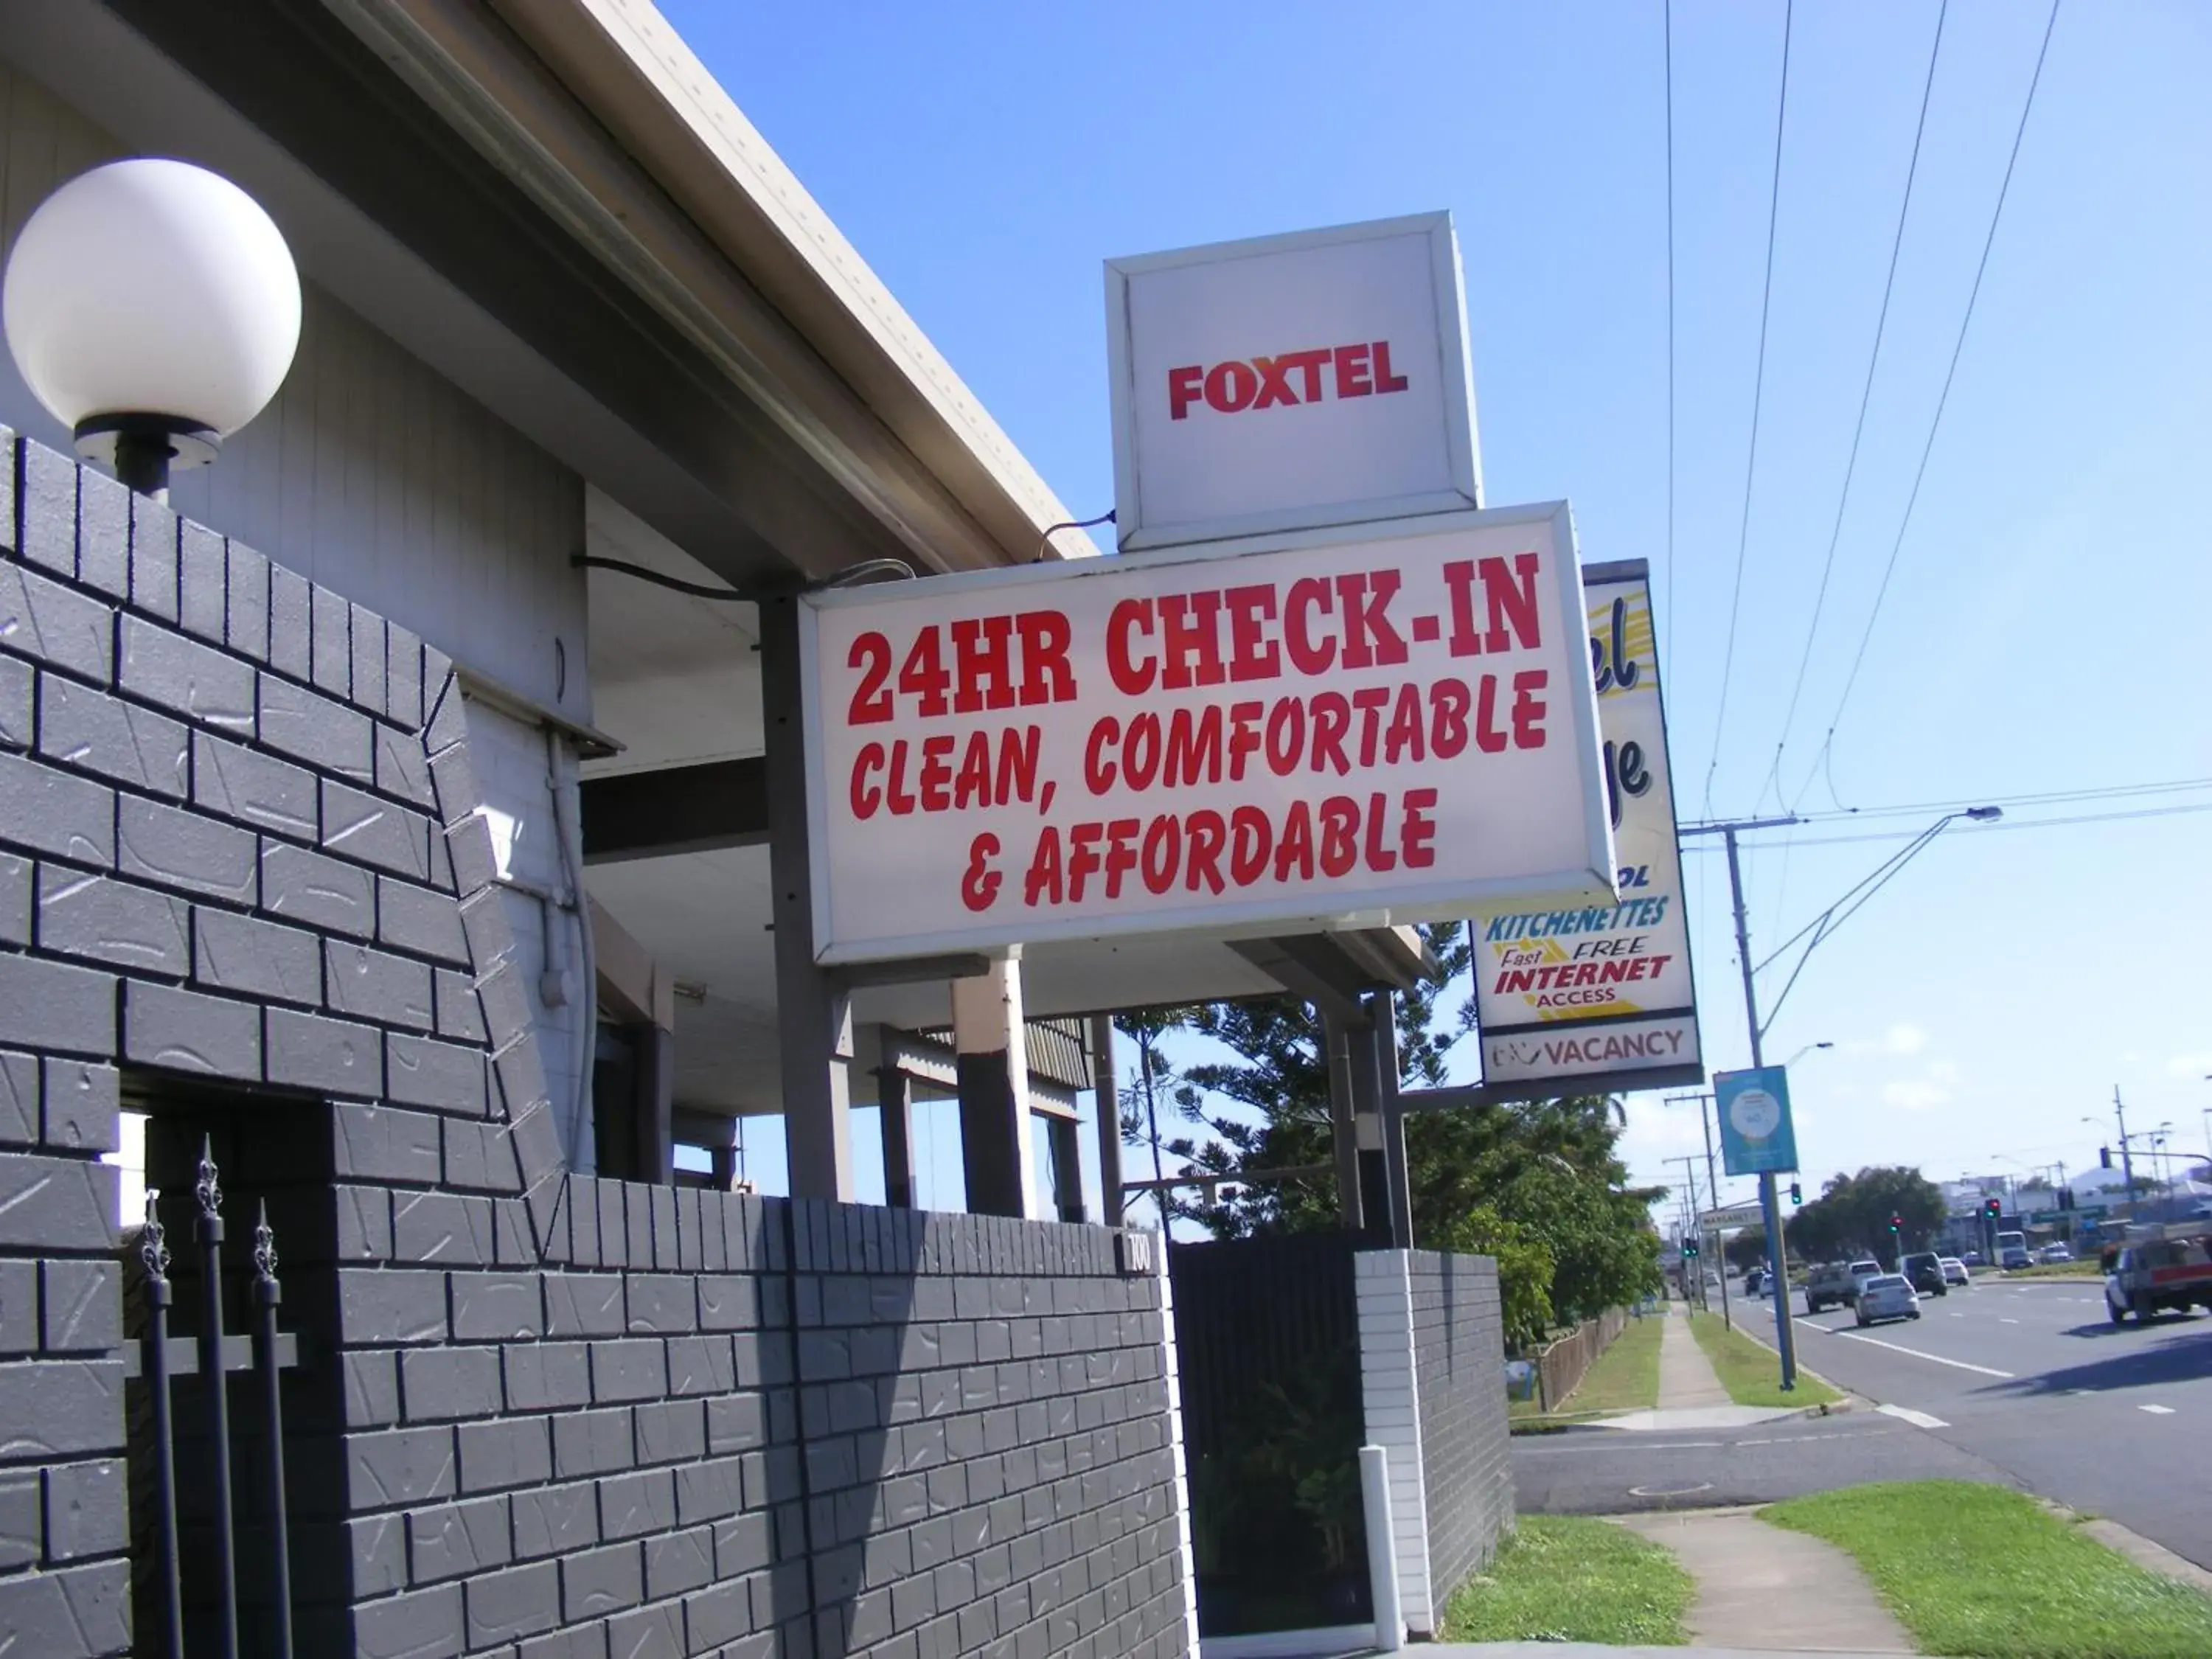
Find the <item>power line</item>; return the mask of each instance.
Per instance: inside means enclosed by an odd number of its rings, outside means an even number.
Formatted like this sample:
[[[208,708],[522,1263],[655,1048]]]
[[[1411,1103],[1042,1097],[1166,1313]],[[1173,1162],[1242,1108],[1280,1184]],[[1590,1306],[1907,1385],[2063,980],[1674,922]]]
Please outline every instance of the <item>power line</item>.
[[[2058,15],[2060,0],[2053,0],[1974,277],[1945,377],[1895,540],[1844,685],[1823,738],[1822,758],[1831,751],[1835,733],[1854,690],[1905,539],[1941,426],[1996,239]]]
[[[2014,819],[1978,826],[1975,834],[1981,835],[2208,813],[2212,811],[2212,801],[2111,812],[2080,814],[2057,817]],[[1799,848],[1913,840],[1915,832],[1897,830],[1796,841],[1792,845]],[[1708,851],[1703,847],[1685,847],[1680,850],[1686,855]],[[1746,842],[1741,844],[1747,852],[1757,848],[1761,843]]]
[[[1705,787],[1705,806],[1709,817],[1727,708],[1738,625],[1763,395],[1764,368],[1770,315],[1783,139],[1785,125],[1794,0],[1785,5],[1785,22],[1770,196],[1770,212],[1752,417],[1740,536],[1713,746]]]
[[[1807,823],[1845,822],[1905,816],[1916,817],[1979,805],[1992,805],[2009,808],[2187,793],[2212,789],[2212,776],[2139,783],[2018,793],[2008,795],[1979,795],[1965,799],[1899,803],[1870,807],[1800,812],[1797,816]]]
[[[1865,428],[1914,188],[1949,1],[1941,4],[1929,55],[1903,196],[1893,239],[1883,292],[1834,522],[1796,678],[1768,781],[1780,792],[1780,766],[1802,693],[1827,593]]]
[[[1668,643],[1670,647],[1674,625],[1676,462],[1676,351],[1674,139],[1674,136],[1672,66],[1672,0],[1663,0],[1666,133],[1667,288],[1667,431],[1668,434],[1666,545],[1663,579]],[[1663,665],[1660,675],[1663,684],[1672,684],[1668,669]]]

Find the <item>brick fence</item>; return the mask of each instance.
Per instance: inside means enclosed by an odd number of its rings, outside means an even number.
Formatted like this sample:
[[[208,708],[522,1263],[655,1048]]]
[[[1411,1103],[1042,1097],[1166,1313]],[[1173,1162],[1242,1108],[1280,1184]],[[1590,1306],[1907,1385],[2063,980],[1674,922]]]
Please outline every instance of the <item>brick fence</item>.
[[[1417,1635],[1438,1633],[1449,1597],[1489,1559],[1516,1518],[1503,1363],[1503,1324],[1495,1263],[1488,1258],[1421,1251],[1364,1250],[1354,1256],[1365,1432],[1387,1454],[1400,1592],[1406,1625]]]
[[[49,450],[0,441],[0,1628],[41,1656],[126,1652],[131,1601],[122,1281],[112,1152],[122,1104],[149,1111],[149,1185],[185,1189],[204,1136],[216,1147],[235,1217],[266,1202],[284,1248],[285,1316],[309,1360],[288,1386],[287,1462],[306,1651],[538,1659],[702,1654],[1169,1659],[1194,1643],[1178,1431],[1159,1276],[1119,1273],[1108,1231],[770,1200],[571,1176],[566,1169],[469,761],[467,709],[448,660],[402,629]]]

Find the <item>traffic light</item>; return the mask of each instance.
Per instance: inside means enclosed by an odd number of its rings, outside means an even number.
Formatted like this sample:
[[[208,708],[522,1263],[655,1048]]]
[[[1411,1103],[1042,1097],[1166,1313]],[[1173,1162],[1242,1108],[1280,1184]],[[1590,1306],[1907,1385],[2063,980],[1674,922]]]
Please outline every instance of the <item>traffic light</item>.
[[[1894,1212],[1889,1220],[1888,1230],[1894,1236],[1899,1233],[1901,1227],[1901,1216]]]
[[[2100,1167],[2109,1170],[2113,1165],[2110,1146],[2100,1146]]]
[[[1789,1186],[1789,1195],[1790,1203],[1794,1206],[1801,1205],[1802,1201],[1802,1189],[1800,1182],[1794,1181]]]
[[[2000,1218],[2002,1212],[2002,1201],[1996,1197],[1992,1196],[1985,1199],[1984,1208],[1984,1213],[1993,1221]]]
[[[1698,1246],[1695,1240],[1686,1239],[1681,1245],[1681,1253],[1686,1258],[1695,1259],[1698,1255]]]

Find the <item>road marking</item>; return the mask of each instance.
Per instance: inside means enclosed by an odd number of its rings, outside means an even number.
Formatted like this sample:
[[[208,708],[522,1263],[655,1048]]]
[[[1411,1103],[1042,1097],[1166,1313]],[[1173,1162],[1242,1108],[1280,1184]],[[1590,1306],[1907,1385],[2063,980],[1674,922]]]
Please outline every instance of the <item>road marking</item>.
[[[1999,1322],[2016,1325],[2021,1322],[2018,1319],[2000,1316]]]
[[[2175,1414],[2174,1408],[2162,1405],[2145,1404],[2137,1408],[2148,1413],[2163,1415]]]
[[[1801,1319],[1797,1322],[1813,1329],[1848,1340],[1863,1342],[1942,1364],[2004,1380],[2013,1380],[2016,1374],[1915,1350],[1856,1332],[1827,1328]]]
[[[1629,1495],[1649,1498],[1662,1498],[1690,1496],[1713,1490],[1712,1482],[1701,1482],[1692,1486],[1674,1488],[1639,1486],[1628,1489]]]
[[[1926,1413],[1893,1404],[1885,1403],[1876,1406],[1877,1412],[1907,1422],[1924,1430],[1942,1429],[1950,1426],[1946,1421]]]

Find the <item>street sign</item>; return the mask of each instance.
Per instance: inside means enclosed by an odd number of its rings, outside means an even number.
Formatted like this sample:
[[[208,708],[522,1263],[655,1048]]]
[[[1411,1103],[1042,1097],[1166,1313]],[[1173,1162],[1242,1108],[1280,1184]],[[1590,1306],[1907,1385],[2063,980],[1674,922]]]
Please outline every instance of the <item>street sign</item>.
[[[1583,574],[1588,636],[1621,896],[1616,906],[1565,909],[1483,908],[1471,919],[1483,1085],[1527,1086],[1533,1094],[1557,1086],[1607,1091],[1694,1084],[1704,1079],[1650,591],[1645,561],[1587,566]]]
[[[1449,213],[1437,213],[1109,260],[1106,270],[1118,544],[1125,550],[1471,508],[1481,503],[1459,253]]]
[[[1724,1170],[1731,1176],[1791,1172],[1798,1168],[1785,1066],[1775,1066],[1714,1074],[1716,1111],[1721,1125]]]
[[[1346,527],[1146,555],[1045,563],[806,594],[800,610],[817,956],[824,963],[881,960],[1064,939],[1200,932],[1231,937],[1454,919],[1501,896],[1611,910],[1615,871],[1571,519],[1565,502],[1433,516],[1377,529]]]

